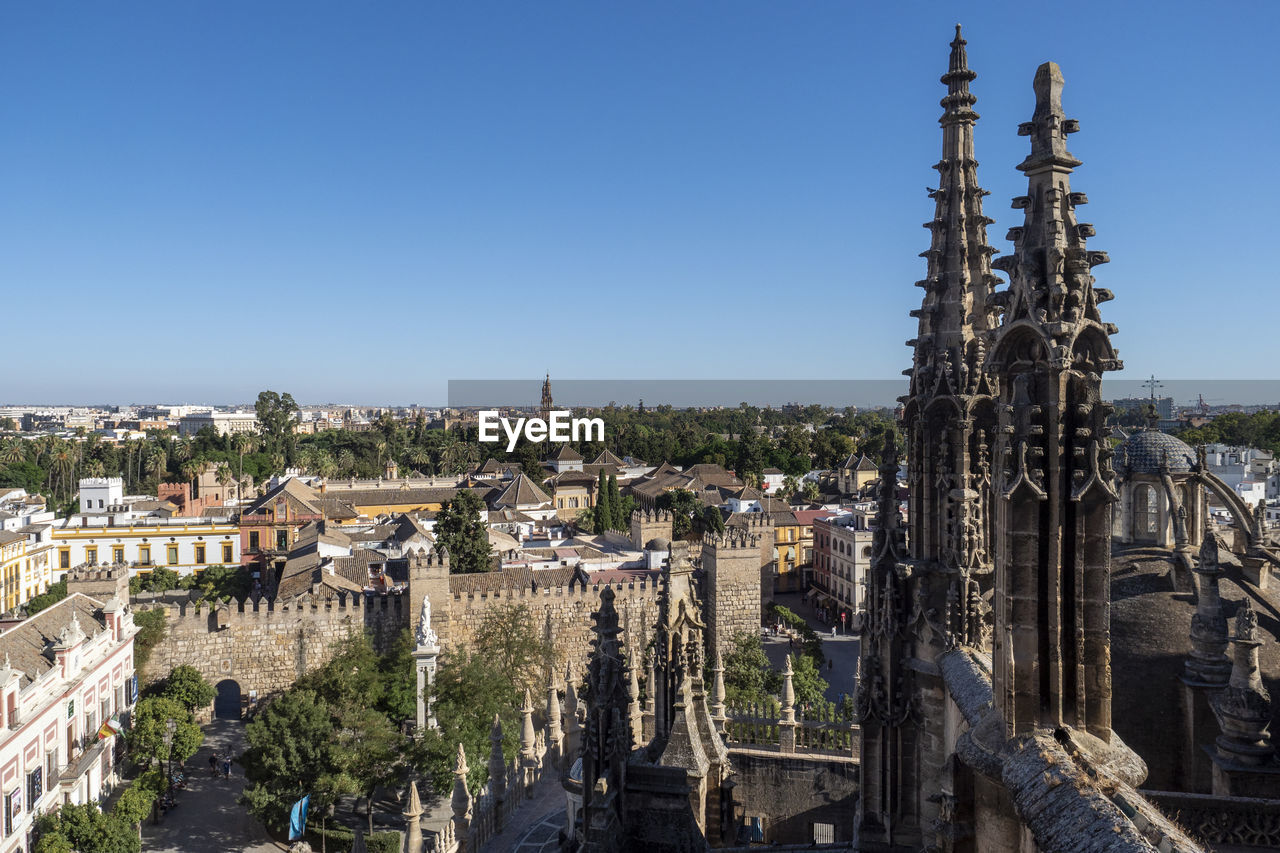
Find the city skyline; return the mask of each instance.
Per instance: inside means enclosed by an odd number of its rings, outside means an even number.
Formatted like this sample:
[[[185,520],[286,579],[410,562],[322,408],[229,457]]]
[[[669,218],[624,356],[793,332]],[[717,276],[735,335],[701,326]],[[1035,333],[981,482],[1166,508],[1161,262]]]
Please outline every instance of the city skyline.
[[[1011,6],[975,11],[937,3],[925,14],[821,4],[800,9],[748,4],[601,10],[584,3],[548,8],[380,6],[376,12],[285,4],[261,8],[10,8],[0,13],[5,47],[0,88],[14,130],[0,141],[6,171],[0,222],[10,242],[0,261],[15,316],[46,317],[11,329],[11,347],[32,357],[0,387],[7,402],[251,400],[262,387],[291,391],[299,400],[442,404],[447,381],[542,371],[568,378],[642,377],[888,379],[907,366],[927,234],[941,84],[953,22],[964,23],[978,104],[977,148],[992,244],[1006,255],[1026,143],[1015,130],[1032,113],[1031,73],[1046,58],[1063,65],[1066,113],[1081,120],[1074,182],[1093,202],[1084,211],[1113,262],[1097,271],[1129,380],[1150,374],[1267,379],[1268,338],[1246,322],[1272,288],[1256,244],[1266,245],[1267,195],[1254,174],[1253,140],[1274,138],[1276,117],[1255,107],[1278,68],[1266,43],[1278,16],[1272,5],[1237,4],[1208,19],[1095,5],[1065,32],[1042,11]]]

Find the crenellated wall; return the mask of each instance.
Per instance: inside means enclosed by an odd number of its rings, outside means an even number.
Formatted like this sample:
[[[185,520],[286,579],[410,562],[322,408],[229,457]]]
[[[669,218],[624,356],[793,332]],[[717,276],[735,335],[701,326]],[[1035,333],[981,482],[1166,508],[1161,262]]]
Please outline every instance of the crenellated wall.
[[[164,677],[174,667],[184,664],[197,668],[213,685],[228,679],[238,682],[242,694],[260,699],[289,687],[299,676],[328,662],[340,642],[360,630],[369,632],[377,649],[386,650],[401,629],[407,627],[407,597],[402,592],[370,597],[358,596],[318,599],[305,595],[283,603],[264,600],[220,605],[170,604],[161,607],[166,613],[166,637],[154,648],[143,676],[148,681]]]
[[[450,642],[470,643],[490,609],[518,604],[527,606],[538,627],[543,628],[550,616],[551,642],[561,660],[567,658],[584,668],[590,652],[592,615],[599,607],[601,590],[610,585],[584,585],[575,583],[565,587],[546,587],[533,591],[525,587],[486,594],[471,593],[453,596],[449,610]],[[650,637],[658,615],[657,584],[642,582],[612,584],[621,625],[633,633],[637,642],[643,637]]]

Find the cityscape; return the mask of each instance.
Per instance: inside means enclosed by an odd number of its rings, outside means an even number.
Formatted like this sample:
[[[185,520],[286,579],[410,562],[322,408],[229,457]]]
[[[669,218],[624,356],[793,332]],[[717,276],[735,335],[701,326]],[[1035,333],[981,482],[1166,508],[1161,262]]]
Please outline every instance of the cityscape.
[[[705,25],[752,53],[775,43],[782,63],[813,59],[820,77],[841,66],[827,26],[876,23],[901,41],[865,49],[903,62],[892,91],[913,119],[890,128],[912,178],[930,182],[903,207],[916,220],[891,242],[855,229],[840,238],[870,256],[913,245],[903,259],[874,260],[875,285],[823,278],[849,256],[824,254],[794,281],[763,285],[732,261],[711,300],[692,280],[636,285],[618,243],[566,245],[592,259],[581,271],[559,255],[516,285],[495,283],[530,258],[498,224],[509,203],[558,214],[550,198],[476,185],[495,222],[459,226],[453,238],[500,266],[411,286],[389,282],[413,253],[368,259],[385,287],[303,265],[250,285],[196,283],[218,237],[243,248],[214,187],[228,175],[160,183],[163,199],[207,199],[208,247],[155,219],[155,251],[177,278],[165,297],[142,265],[133,291],[93,235],[65,238],[101,263],[101,293],[83,296],[75,259],[37,260],[38,224],[9,263],[20,310],[45,275],[66,277],[67,348],[16,322],[0,400],[0,853],[267,853],[687,853],[765,849],[907,853],[1280,850],[1280,706],[1280,382],[1265,321],[1242,330],[1225,292],[1205,311],[1200,256],[1166,225],[1099,208],[1143,166],[1089,135],[1116,136],[1128,103],[1091,63],[1129,62],[1046,40],[1023,68],[1005,56],[992,12],[970,24],[829,6],[786,14],[747,3],[737,27],[726,8],[667,12],[697,34],[676,35],[637,11],[451,12],[429,8],[352,12],[166,10],[143,6],[136,40],[162,34],[163,69],[248,93],[209,48],[235,45],[252,65],[268,37],[296,25],[276,62],[320,52],[313,69],[415,68],[418,39],[458,60],[482,34],[516,46],[527,32],[576,42],[609,78],[634,49],[620,31],[694,57]],[[451,83],[392,75],[374,92],[351,82],[351,150],[369,161],[333,171],[335,188],[359,168],[377,191],[366,219],[352,212],[350,245],[315,240],[333,263],[430,220],[391,189],[422,175],[378,172],[397,146],[358,125],[362,97],[407,111],[454,101],[436,88],[508,94],[523,84],[511,68],[476,63]],[[280,158],[333,164],[327,141],[304,144],[308,87],[289,75],[300,113],[281,113]],[[599,81],[568,78],[531,101],[552,110],[580,96],[603,116],[573,129],[605,139],[612,104],[590,97]],[[614,162],[620,192],[595,215],[646,220],[643,185]],[[1243,5],[1206,26],[1253,44],[1276,14]],[[28,38],[69,23],[55,13],[8,13]],[[161,330],[157,347],[107,331],[128,316]],[[709,57],[680,85],[761,86],[713,74]],[[854,111],[863,82],[833,87],[819,102]],[[203,146],[240,145],[238,130],[199,125]],[[814,96],[742,90],[785,112]],[[118,91],[123,117],[165,112]],[[48,90],[94,89],[77,71]],[[1162,265],[1123,260],[1127,241]],[[151,191],[120,195],[121,219]],[[518,172],[477,155],[497,181]],[[301,222],[323,202],[292,199]],[[103,49],[76,24],[71,43]],[[1195,25],[1158,25],[1190,39]]]

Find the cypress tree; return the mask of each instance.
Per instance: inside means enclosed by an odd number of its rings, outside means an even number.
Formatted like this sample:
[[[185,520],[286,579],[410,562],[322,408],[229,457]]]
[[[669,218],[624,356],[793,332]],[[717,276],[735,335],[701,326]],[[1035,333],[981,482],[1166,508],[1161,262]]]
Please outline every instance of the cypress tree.
[[[622,500],[617,482],[616,475],[610,474],[608,480],[608,487],[611,517],[611,524],[614,529],[620,531],[626,529],[625,521],[622,516],[623,512]]]
[[[612,496],[608,488],[605,472],[602,468],[599,472],[597,488],[597,501],[595,510],[596,532],[599,533],[614,527],[614,510],[611,499]]]

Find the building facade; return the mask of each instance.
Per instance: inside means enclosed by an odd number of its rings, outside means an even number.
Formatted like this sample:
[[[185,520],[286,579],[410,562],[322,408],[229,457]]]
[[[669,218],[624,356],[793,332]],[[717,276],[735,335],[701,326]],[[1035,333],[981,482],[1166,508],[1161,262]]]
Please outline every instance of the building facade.
[[[180,574],[191,574],[213,565],[238,565],[241,561],[241,528],[234,523],[224,520],[206,520],[188,517],[162,518],[139,518],[119,524],[110,524],[112,516],[74,516],[56,521],[51,528],[52,549],[55,556],[52,570],[56,579],[75,566],[116,565],[127,566],[132,574],[145,574],[157,567],[168,568]]]
[[[118,780],[116,759],[119,736],[103,729],[104,721],[126,719],[138,696],[133,660],[134,622],[127,604],[118,598],[102,601],[74,591],[69,596],[0,636],[0,765],[0,799],[3,803],[3,823],[0,827],[0,853],[27,853],[31,848],[31,832],[36,816],[64,805],[99,801]]]

